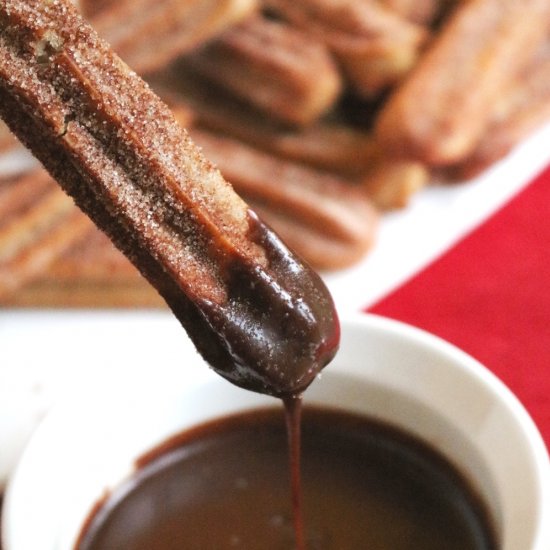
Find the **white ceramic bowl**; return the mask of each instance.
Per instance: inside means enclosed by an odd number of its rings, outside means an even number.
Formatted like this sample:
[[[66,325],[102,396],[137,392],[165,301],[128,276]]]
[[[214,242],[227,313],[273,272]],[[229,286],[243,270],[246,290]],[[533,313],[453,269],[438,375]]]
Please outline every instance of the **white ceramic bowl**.
[[[502,550],[548,550],[550,546],[550,461],[540,435],[524,408],[506,387],[478,362],[456,348],[429,334],[399,323],[371,315],[359,315],[343,320],[342,351],[306,393],[307,402],[337,406],[388,421],[420,437],[444,453],[469,479],[486,499],[500,538]],[[5,550],[69,550],[93,504],[107,488],[114,485],[131,472],[133,459],[171,435],[199,422],[225,414],[274,403],[273,399],[236,388],[209,371],[187,343],[174,360],[178,367],[169,374],[150,363],[146,376],[129,365],[90,386],[86,397],[80,394],[54,408],[32,437],[9,483],[5,503],[3,533]]]

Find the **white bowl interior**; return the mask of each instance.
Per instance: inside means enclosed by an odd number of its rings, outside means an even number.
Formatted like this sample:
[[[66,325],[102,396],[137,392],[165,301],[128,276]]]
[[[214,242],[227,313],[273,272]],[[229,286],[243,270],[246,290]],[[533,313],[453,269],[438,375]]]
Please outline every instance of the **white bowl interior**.
[[[405,325],[370,315],[359,315],[343,321],[342,348],[336,359],[306,393],[306,402],[339,407],[390,422],[420,437],[444,453],[486,498],[504,550],[547,550],[550,546],[550,465],[545,447],[529,416],[511,393],[491,374],[473,359],[441,340]],[[92,506],[106,490],[131,473],[134,458],[174,434],[199,422],[245,409],[277,403],[274,399],[240,390],[210,372],[190,347],[183,357],[181,374],[152,382],[150,377],[131,376],[127,369],[90,391],[87,399],[80,395],[56,407],[34,434],[9,484],[6,496],[3,531],[5,550],[26,550],[33,547],[48,550],[66,550],[70,548]]]

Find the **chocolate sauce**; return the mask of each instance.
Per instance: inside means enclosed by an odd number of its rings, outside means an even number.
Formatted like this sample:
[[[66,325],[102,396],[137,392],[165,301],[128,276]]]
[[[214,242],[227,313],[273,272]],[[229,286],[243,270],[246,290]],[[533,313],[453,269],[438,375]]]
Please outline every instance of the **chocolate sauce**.
[[[295,548],[285,424],[280,409],[271,409],[237,415],[209,423],[182,434],[164,446],[143,457],[134,476],[112,493],[90,517],[76,550],[145,550],[206,549],[289,550]],[[412,548],[426,550],[495,550],[497,546],[484,506],[459,473],[437,453],[419,441],[390,427],[351,414],[305,407],[303,419],[303,507],[305,523],[304,539],[308,550],[399,550]]]

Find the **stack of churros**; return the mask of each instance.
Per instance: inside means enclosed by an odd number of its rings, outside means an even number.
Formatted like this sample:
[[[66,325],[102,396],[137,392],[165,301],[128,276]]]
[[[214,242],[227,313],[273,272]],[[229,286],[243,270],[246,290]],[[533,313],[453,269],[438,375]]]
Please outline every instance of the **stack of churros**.
[[[285,242],[316,269],[327,271],[346,268],[363,259],[375,242],[378,217],[389,209],[405,208],[416,191],[436,180],[460,181],[476,176],[508,154],[521,141],[550,118],[550,2],[544,0],[224,0],[83,0],[76,4],[91,24],[133,70],[142,76],[171,109],[176,118],[246,202],[281,235]],[[20,152],[20,146],[0,122],[0,305],[32,307],[160,307],[163,303],[148,282],[78,210],[45,173],[30,162],[2,174],[2,158]],[[9,41],[8,29],[0,18],[0,40]]]

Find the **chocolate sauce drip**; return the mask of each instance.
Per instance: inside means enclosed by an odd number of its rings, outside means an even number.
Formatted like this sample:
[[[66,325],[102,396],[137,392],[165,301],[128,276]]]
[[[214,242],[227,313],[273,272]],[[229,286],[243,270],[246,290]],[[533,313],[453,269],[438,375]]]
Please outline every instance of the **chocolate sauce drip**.
[[[194,301],[196,323],[187,324],[187,331],[205,360],[221,375],[236,385],[250,390],[282,397],[286,407],[295,538],[297,550],[306,550],[301,500],[300,471],[300,422],[301,394],[325,365],[329,363],[338,349],[340,334],[338,319],[332,298],[320,277],[309,267],[294,256],[273,232],[250,210],[249,219],[251,240],[263,248],[269,263],[268,269],[247,262],[241,257],[230,257],[226,259],[224,271],[228,300],[224,304],[202,301]],[[191,303],[182,302],[181,294],[176,293],[176,301],[170,301],[170,293],[165,297],[178,318],[182,304],[189,308]],[[185,311],[185,318],[189,318],[190,311]]]
[[[287,436],[289,452],[289,456],[291,485],[291,496],[293,519],[295,542],[295,546],[296,550],[306,550],[305,529],[303,514],[303,497],[301,475],[301,445],[302,441],[301,432],[302,400],[301,396],[292,396],[284,399]]]

